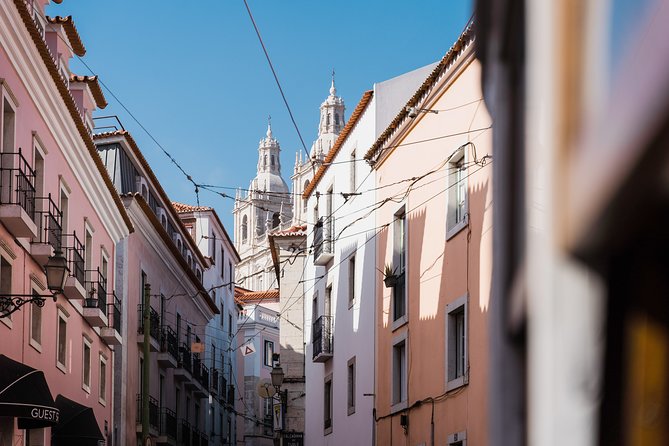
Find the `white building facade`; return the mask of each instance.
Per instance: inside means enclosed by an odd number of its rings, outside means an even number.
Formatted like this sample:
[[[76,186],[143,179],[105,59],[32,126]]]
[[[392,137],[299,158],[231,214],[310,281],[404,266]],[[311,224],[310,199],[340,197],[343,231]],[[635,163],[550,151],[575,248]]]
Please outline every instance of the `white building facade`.
[[[306,200],[307,246],[313,249],[306,261],[304,301],[306,355],[305,360],[306,390],[305,413],[305,445],[373,445],[374,408],[375,306],[375,264],[377,227],[372,210],[375,205],[375,177],[366,163],[360,161],[365,153],[434,66],[430,65],[390,80],[374,85],[374,91],[366,91],[301,197]]]

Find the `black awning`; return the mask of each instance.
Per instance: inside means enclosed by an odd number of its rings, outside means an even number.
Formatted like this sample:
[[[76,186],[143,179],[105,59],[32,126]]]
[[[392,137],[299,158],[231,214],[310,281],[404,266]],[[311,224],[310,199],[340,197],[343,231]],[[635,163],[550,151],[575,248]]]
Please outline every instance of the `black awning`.
[[[52,429],[52,445],[57,446],[97,446],[99,441],[104,439],[99,427],[92,408],[71,400],[61,395],[58,395],[55,402],[60,412],[60,423]]]
[[[59,420],[59,411],[56,407],[52,396],[43,373],[22,363],[12,360],[4,355],[0,355],[0,416],[18,417],[18,428],[27,429],[55,426]]]

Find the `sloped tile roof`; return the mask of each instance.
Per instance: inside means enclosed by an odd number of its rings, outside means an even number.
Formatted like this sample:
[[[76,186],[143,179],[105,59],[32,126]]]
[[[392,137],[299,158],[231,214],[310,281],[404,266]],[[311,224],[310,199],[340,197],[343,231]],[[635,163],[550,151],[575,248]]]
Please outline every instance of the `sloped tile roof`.
[[[178,213],[201,212],[213,210],[213,207],[201,206],[197,206],[176,202],[171,202],[172,205],[176,211]]]
[[[296,225],[284,230],[279,230],[269,233],[270,236],[277,237],[303,236],[306,236],[307,224],[301,225]]]
[[[97,105],[99,109],[104,109],[108,104],[100,86],[97,75],[92,76],[80,75],[76,75],[72,74],[70,78],[70,83],[77,82],[86,83],[89,87]]]
[[[58,24],[63,25],[65,31],[69,41],[72,47],[73,52],[78,56],[84,56],[86,52],[85,48],[73,21],[72,16],[63,17],[59,16],[52,17],[48,16],[46,18],[49,23],[54,24]]]
[[[239,302],[243,304],[254,303],[264,301],[270,301],[279,302],[279,289],[273,289],[262,291],[252,291],[236,286],[235,287],[235,299]]]

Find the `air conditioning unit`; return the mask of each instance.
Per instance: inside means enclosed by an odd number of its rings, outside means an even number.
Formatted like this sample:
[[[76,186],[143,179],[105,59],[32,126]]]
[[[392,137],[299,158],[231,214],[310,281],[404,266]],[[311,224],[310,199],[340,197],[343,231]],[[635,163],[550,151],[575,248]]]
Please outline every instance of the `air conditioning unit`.
[[[157,205],[156,210],[156,215],[162,226],[166,229],[167,229],[167,223],[168,219],[166,210],[162,207]]]
[[[148,202],[149,198],[149,190],[148,183],[144,177],[139,175],[136,178],[136,191],[142,195],[144,199]]]

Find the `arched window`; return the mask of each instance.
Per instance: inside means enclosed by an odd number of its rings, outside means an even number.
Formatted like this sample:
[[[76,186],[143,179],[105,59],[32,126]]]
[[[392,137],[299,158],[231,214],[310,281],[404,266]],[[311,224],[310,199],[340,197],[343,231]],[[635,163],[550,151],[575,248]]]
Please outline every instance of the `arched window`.
[[[248,236],[248,220],[246,215],[244,215],[242,221],[241,232],[242,230],[242,243],[246,243]]]
[[[328,113],[326,117],[326,126],[330,126],[330,113]]]
[[[275,165],[275,158],[273,154],[271,157],[271,167],[274,167]]]
[[[267,156],[265,153],[264,158],[263,167],[266,168],[267,166]]]
[[[339,124],[340,122],[339,118],[339,114],[337,113],[335,113],[335,124]]]
[[[277,212],[276,211],[273,215],[272,220],[272,227],[275,228],[279,227],[280,225],[280,214]]]

